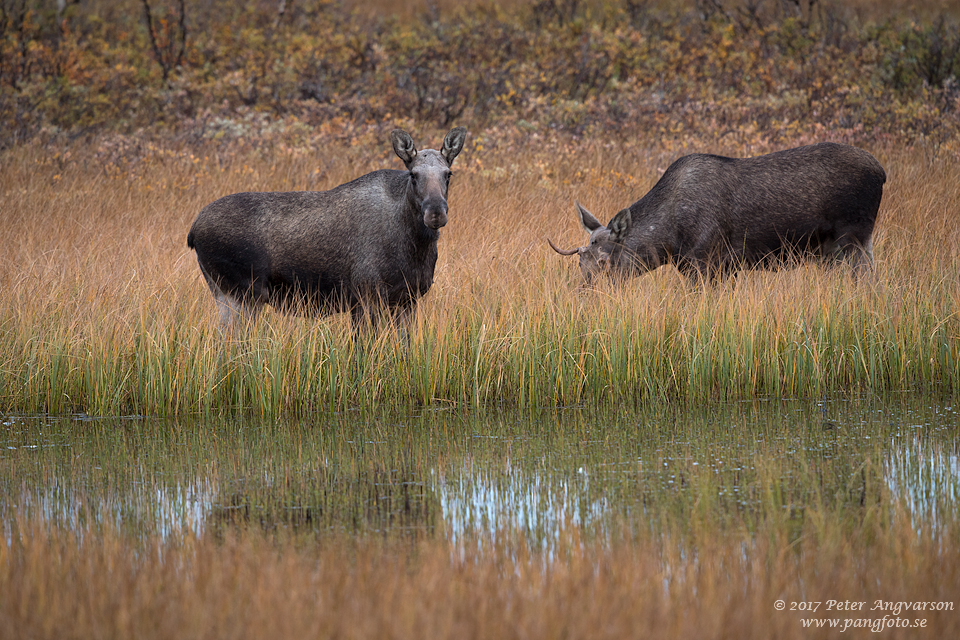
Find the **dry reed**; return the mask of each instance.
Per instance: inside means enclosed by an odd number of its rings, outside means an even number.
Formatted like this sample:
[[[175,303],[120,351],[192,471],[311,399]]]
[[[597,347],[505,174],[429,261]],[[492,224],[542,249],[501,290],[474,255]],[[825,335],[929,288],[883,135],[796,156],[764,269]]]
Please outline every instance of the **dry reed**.
[[[110,530],[93,535],[22,524],[24,536],[0,547],[0,620],[6,638],[304,638],[617,638],[640,637],[703,638],[810,638],[810,620],[878,620],[884,617],[926,621],[923,629],[887,628],[884,637],[957,637],[960,621],[955,600],[960,582],[956,532],[936,539],[899,520],[889,526],[867,527],[851,538],[805,539],[789,546],[778,531],[761,530],[753,540],[712,534],[692,548],[671,540],[670,536],[624,540],[608,548],[581,540],[572,526],[565,531],[557,555],[548,562],[518,541],[478,553],[435,541],[402,544],[372,540],[328,539],[317,545],[278,544],[257,531],[236,531],[219,540],[187,536],[174,541],[151,540],[138,547]],[[898,613],[870,610],[878,601],[952,603],[953,610]],[[840,628],[820,630],[817,637],[867,637],[872,629],[852,627],[840,636]],[[862,611],[827,611],[828,600],[865,602]],[[816,613],[791,610],[790,602],[821,602]],[[785,611],[775,609],[777,600],[785,601]]]
[[[390,334],[353,337],[343,316],[316,320],[268,314],[242,340],[225,340],[216,326],[213,303],[183,238],[197,210],[216,197],[235,191],[328,188],[372,169],[398,166],[383,138],[373,131],[366,145],[293,146],[180,148],[160,143],[102,142],[58,151],[30,145],[7,153],[0,181],[3,195],[0,324],[0,408],[17,412],[141,414],[243,410],[272,414],[388,402],[404,404],[505,402],[522,406],[818,394],[864,389],[879,392],[909,388],[954,391],[960,379],[957,252],[958,230],[951,217],[960,202],[958,167],[920,149],[874,148],[889,174],[875,239],[876,278],[855,284],[844,271],[809,265],[777,272],[752,272],[716,288],[694,289],[669,267],[618,287],[608,282],[593,290],[580,289],[576,264],[549,251],[545,237],[570,246],[583,240],[571,206],[577,198],[605,218],[643,194],[680,150],[558,138],[529,140],[520,161],[521,137],[499,141],[475,132],[461,157],[451,195],[451,222],[442,234],[435,285],[422,302],[408,349]],[[767,149],[703,149],[747,156]],[[418,136],[433,145],[436,133]]]

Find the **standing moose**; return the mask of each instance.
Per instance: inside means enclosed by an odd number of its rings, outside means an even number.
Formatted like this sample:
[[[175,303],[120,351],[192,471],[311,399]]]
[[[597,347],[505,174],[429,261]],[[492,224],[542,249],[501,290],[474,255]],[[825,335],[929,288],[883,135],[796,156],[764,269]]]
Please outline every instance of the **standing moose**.
[[[418,151],[410,134],[398,129],[391,132],[392,147],[408,170],[377,170],[328,191],[236,193],[219,199],[201,209],[186,239],[189,247],[195,249],[200,269],[218,304],[222,326],[234,326],[238,319],[253,319],[265,303],[283,312],[316,313],[351,312],[355,328],[363,321],[368,308],[388,308],[400,319],[409,315],[433,283],[439,231],[448,221],[447,198],[452,164],[464,145],[466,130],[460,126],[447,133],[440,151],[430,149]]]
[[[623,276],[637,275],[669,263],[694,280],[713,280],[743,268],[776,267],[788,259],[810,255],[848,261],[856,275],[872,265],[872,235],[886,176],[880,163],[867,152],[851,146],[833,143],[820,143],[749,158],[738,159],[697,153],[677,159],[648,193],[628,208],[621,211],[605,226],[577,202],[576,207],[583,228],[591,235],[588,246],[563,251],[548,240],[553,249],[563,255],[579,255],[581,271],[587,282],[603,271]]]

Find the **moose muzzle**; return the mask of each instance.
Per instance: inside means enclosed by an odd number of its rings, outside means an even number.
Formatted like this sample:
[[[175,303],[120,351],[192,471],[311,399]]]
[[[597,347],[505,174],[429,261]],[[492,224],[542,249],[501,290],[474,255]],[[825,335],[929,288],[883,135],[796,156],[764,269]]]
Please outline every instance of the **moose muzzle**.
[[[436,230],[446,225],[448,220],[448,207],[446,201],[441,198],[429,198],[422,203],[423,223],[429,228]]]

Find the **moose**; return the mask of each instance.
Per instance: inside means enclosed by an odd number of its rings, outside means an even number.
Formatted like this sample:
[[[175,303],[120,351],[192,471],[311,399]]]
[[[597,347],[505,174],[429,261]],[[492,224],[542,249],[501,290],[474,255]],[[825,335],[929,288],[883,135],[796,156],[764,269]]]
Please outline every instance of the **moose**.
[[[218,305],[221,325],[228,328],[255,318],[265,303],[284,313],[321,314],[350,311],[355,329],[361,326],[371,310],[388,310],[399,325],[414,311],[417,302],[432,286],[437,258],[439,230],[449,221],[447,200],[453,162],[463,148],[467,130],[457,126],[445,136],[440,151],[429,149],[418,151],[410,134],[397,128],[390,133],[393,148],[407,170],[377,170],[327,191],[271,192],[243,192],[223,197],[202,208],[187,236],[187,246],[195,250],[200,269]]]
[[[562,255],[578,255],[583,279],[589,284],[600,272],[622,277],[642,274],[670,263],[695,282],[714,282],[742,269],[775,268],[796,259],[812,256],[851,265],[854,277],[873,266],[872,235],[887,175],[878,161],[868,152],[848,145],[825,142],[747,158],[732,158],[707,154],[691,154],[675,160],[648,193],[635,203],[615,215],[605,226],[578,202],[574,204],[582,226],[590,236],[587,246],[562,251],[548,239],[549,246]]]

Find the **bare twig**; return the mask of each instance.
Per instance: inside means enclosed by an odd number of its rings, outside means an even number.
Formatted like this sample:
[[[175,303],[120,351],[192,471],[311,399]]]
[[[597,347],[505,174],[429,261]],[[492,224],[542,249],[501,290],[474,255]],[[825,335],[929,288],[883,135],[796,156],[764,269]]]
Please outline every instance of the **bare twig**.
[[[149,0],[141,0],[144,8],[144,15],[153,52],[156,59],[161,68],[163,81],[168,84],[170,72],[182,64],[185,53],[187,33],[185,14],[185,0],[178,0],[179,19],[177,25],[177,33],[166,38],[161,49],[161,39],[158,34],[156,22],[151,11]]]

